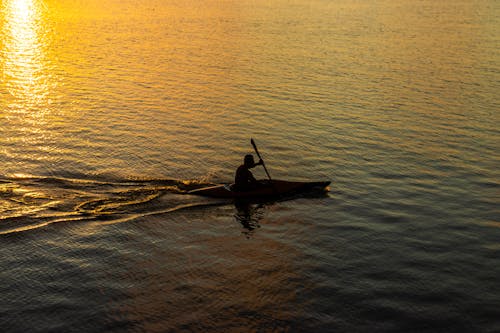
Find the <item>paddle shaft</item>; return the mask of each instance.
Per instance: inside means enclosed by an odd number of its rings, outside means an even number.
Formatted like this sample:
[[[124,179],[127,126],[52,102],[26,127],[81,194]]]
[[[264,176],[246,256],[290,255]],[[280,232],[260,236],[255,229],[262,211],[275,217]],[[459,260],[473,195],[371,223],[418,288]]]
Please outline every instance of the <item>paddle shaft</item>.
[[[268,177],[270,181],[272,181],[271,177],[269,173],[261,156],[256,145],[254,140],[252,139],[251,138],[251,143],[258,157],[262,162],[262,165],[264,169],[266,174]]]

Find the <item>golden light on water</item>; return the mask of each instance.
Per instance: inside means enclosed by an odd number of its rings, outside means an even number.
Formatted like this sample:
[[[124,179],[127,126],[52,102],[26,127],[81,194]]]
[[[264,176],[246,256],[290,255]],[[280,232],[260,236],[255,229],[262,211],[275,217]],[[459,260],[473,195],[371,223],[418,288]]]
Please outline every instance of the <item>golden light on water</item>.
[[[17,0],[10,3],[12,7],[13,11],[13,13],[20,21],[25,22],[25,23],[29,21],[30,16],[32,16],[34,8],[33,7],[33,1],[31,0]]]
[[[2,33],[3,43],[3,79],[5,87],[10,96],[9,107],[15,111],[24,112],[41,106],[48,93],[46,69],[44,68],[43,37],[40,26],[41,16],[41,3],[37,0],[11,0],[3,2],[3,29]]]

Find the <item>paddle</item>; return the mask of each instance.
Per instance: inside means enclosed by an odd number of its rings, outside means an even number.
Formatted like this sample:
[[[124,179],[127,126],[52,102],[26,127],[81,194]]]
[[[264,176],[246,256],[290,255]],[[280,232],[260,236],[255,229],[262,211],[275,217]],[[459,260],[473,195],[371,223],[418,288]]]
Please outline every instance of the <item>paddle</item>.
[[[255,141],[251,137],[251,143],[258,157],[262,162],[262,165],[268,177],[270,182],[272,182],[271,176],[270,175],[260,154],[257,148]]]

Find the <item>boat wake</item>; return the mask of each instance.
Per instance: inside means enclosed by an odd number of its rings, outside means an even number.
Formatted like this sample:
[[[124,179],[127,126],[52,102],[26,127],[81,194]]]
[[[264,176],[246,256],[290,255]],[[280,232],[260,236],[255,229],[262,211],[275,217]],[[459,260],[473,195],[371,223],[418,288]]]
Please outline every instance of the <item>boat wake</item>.
[[[105,223],[117,223],[127,221],[146,216],[169,213],[180,210],[209,205],[220,204],[210,200],[183,195],[191,190],[214,184],[193,180],[155,179],[143,180],[106,180],[48,177],[14,176],[12,177],[0,177],[0,235],[16,233],[40,228],[56,223],[82,221],[99,221]]]

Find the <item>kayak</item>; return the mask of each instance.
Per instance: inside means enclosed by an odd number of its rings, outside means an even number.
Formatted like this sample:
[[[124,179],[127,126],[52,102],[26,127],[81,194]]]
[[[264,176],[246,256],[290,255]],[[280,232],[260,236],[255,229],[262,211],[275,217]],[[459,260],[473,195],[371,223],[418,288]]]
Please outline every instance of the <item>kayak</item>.
[[[279,180],[262,180],[258,182],[262,185],[255,189],[247,191],[236,191],[232,190],[233,186],[228,184],[224,185],[218,185],[192,190],[187,193],[190,194],[216,198],[227,198],[249,200],[256,200],[305,193],[313,191],[325,191],[330,183],[330,181],[310,182],[298,182]]]

